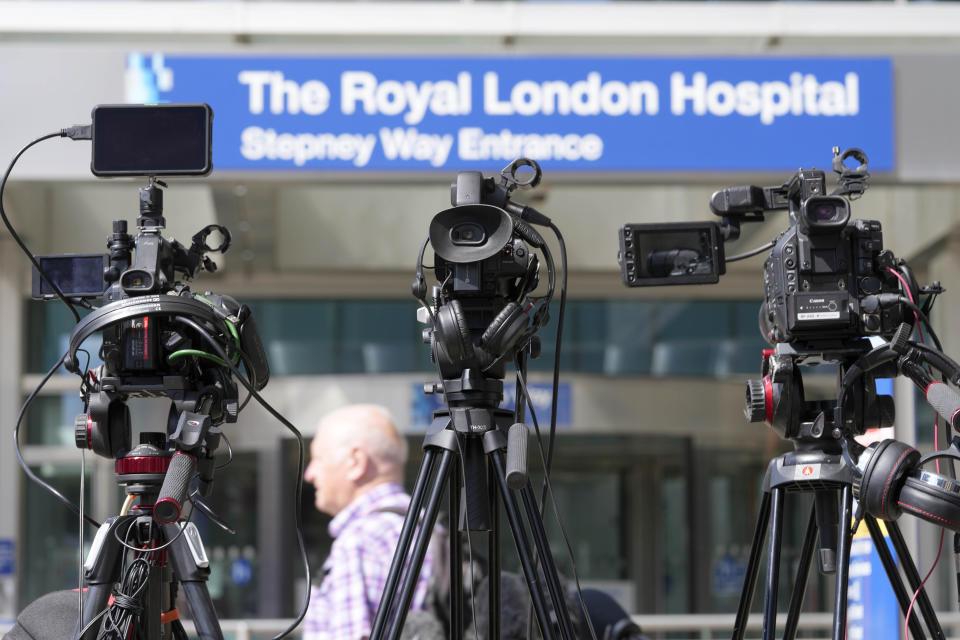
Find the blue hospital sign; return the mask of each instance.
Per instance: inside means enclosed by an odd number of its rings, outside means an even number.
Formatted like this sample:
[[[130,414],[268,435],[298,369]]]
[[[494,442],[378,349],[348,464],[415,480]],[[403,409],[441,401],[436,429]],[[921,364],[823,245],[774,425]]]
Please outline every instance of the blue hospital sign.
[[[535,158],[551,170],[596,171],[793,171],[799,166],[828,166],[832,146],[864,148],[875,171],[894,170],[892,61],[885,58],[799,58],[399,57],[239,57],[130,54],[127,67],[127,92],[130,102],[208,102],[215,112],[214,165],[219,170],[403,170],[498,169],[519,155]]]

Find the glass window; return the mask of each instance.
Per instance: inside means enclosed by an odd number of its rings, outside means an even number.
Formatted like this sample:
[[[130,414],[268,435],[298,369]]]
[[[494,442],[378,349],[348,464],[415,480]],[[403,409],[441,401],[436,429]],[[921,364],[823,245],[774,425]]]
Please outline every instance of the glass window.
[[[602,301],[568,301],[564,323],[561,371],[608,375],[632,375],[721,377],[759,371],[761,350],[767,346],[757,330],[757,301],[684,301],[606,300]],[[262,300],[248,301],[254,312],[273,375],[297,375],[343,373],[377,373],[433,371],[428,346],[422,343],[422,326],[416,320],[417,303],[405,300]],[[41,373],[64,351],[73,322],[67,310],[55,304],[28,303],[28,372]],[[556,304],[550,322],[539,332],[542,356],[529,362],[530,370],[545,372],[553,368],[559,308]],[[86,345],[95,358],[97,349],[95,336]]]
[[[21,551],[18,555],[23,565],[17,572],[19,579],[19,601],[23,606],[48,592],[77,587],[79,578],[79,517],[43,488],[24,477],[22,488],[26,508],[22,510]],[[80,486],[80,464],[43,464],[30,467],[34,473],[59,491],[75,504],[79,506]],[[89,464],[85,486],[85,505],[90,513],[91,475]],[[95,533],[93,527],[87,526],[84,531],[85,555]]]

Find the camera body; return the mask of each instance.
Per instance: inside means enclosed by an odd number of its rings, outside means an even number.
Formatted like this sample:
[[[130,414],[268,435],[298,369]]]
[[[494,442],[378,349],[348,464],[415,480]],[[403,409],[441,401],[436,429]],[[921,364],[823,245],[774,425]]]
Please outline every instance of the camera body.
[[[876,334],[889,339],[903,320],[904,309],[899,305],[883,308],[875,302],[880,294],[899,292],[899,284],[889,270],[896,266],[893,254],[883,248],[882,230],[879,222],[872,220],[850,220],[849,204],[843,197],[824,195],[824,173],[817,170],[801,170],[794,176],[789,205],[792,226],[778,238],[763,266],[764,301],[760,316],[761,331],[769,343],[785,342],[818,349],[828,344]]]
[[[503,170],[500,182],[473,171],[460,172],[451,188],[451,207],[435,215],[430,224],[428,243],[434,248],[434,274],[439,284],[433,288],[432,303],[426,302],[426,287],[422,277],[422,250],[418,264],[418,275],[413,288],[414,293],[429,310],[435,328],[425,331],[424,340],[431,345],[431,356],[445,379],[457,378],[467,369],[477,369],[492,377],[503,378],[506,360],[511,358],[518,344],[535,341],[534,331],[546,321],[545,305],[534,315],[532,327],[528,311],[533,305],[526,298],[539,284],[539,261],[532,248],[543,248],[543,241],[539,234],[509,210],[519,207],[510,201],[510,193],[518,188],[535,186],[541,175],[539,166],[532,160],[519,159]],[[531,168],[531,175],[517,175],[524,168]]]
[[[899,264],[893,253],[883,248],[881,224],[873,220],[850,220],[849,198],[857,197],[867,189],[867,157],[860,149],[849,149],[841,154],[836,148],[833,164],[841,185],[828,196],[824,171],[800,169],[782,185],[763,187],[749,185],[724,188],[711,195],[710,208],[723,222],[628,224],[620,229],[619,259],[624,284],[630,287],[715,283],[724,272],[726,261],[748,257],[758,251],[731,258],[724,255],[723,241],[739,238],[740,223],[762,221],[766,212],[788,209],[791,224],[775,241],[763,265],[763,301],[759,316],[760,330],[770,344],[787,343],[802,351],[822,352],[844,347],[850,341],[874,335],[889,339],[906,317],[905,307],[895,299],[901,288],[892,270]],[[861,162],[854,170],[842,163],[850,156]]]
[[[437,256],[435,267],[438,280],[442,282],[449,278],[453,295],[463,298],[483,298],[490,299],[514,297],[516,280],[526,275],[531,263],[531,255],[529,249],[522,239],[513,235],[494,255],[477,262],[461,263],[451,262]]]

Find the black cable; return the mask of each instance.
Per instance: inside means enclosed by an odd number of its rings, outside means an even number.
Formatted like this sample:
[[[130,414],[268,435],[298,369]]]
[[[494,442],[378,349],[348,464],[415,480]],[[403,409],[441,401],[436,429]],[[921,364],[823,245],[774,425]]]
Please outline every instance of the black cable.
[[[774,240],[764,245],[744,253],[728,257],[725,258],[725,262],[733,262],[745,259],[756,255],[774,247],[776,241]]]
[[[215,470],[220,470],[226,467],[233,462],[233,453],[232,446],[229,439],[225,433],[221,433],[221,437],[225,443],[227,448],[227,460],[222,464],[215,467]]]
[[[76,321],[80,322],[80,316],[76,309],[59,288],[45,273],[32,253],[14,229],[7,216],[3,206],[3,194],[9,176],[18,159],[31,147],[45,140],[66,135],[64,131],[47,134],[36,139],[24,146],[14,157],[0,181],[0,217],[14,240],[23,251],[39,274],[55,293],[60,300],[69,308]]]
[[[19,441],[19,432],[22,421],[32,402],[55,372],[59,369],[62,363],[66,353],[58,359],[56,364],[47,372],[39,384],[29,395],[22,406],[18,414],[13,434],[14,440],[14,450],[19,463],[28,478],[45,489],[69,508],[77,515],[81,516],[80,509],[59,491],[34,474],[23,458]],[[83,519],[96,528],[100,528],[100,523],[84,514]]]
[[[540,511],[542,516],[545,509],[546,493],[546,486],[552,466],[556,432],[558,403],[560,364],[561,351],[567,292],[568,272],[567,252],[564,239],[558,227],[551,221],[550,226],[557,238],[560,248],[562,274],[561,279],[560,304],[557,322],[557,332],[555,346],[555,353],[552,384],[552,393],[551,416],[547,454],[545,465],[545,483],[542,491]]]
[[[236,531],[226,524],[199,495],[198,490],[194,490],[188,494],[188,498],[198,512],[199,511],[222,530],[232,535],[236,535]]]
[[[298,470],[296,483],[295,514],[296,533],[302,562],[304,567],[306,584],[310,584],[311,574],[303,536],[301,498],[302,494],[304,467],[304,445],[301,432],[281,414],[274,409],[254,388],[251,384],[230,361],[225,351],[213,337],[197,323],[187,317],[177,316],[174,320],[194,329],[200,336],[210,344],[216,354],[224,360],[232,373],[260,404],[267,411],[294,434],[298,445]],[[279,640],[290,633],[298,626],[305,616],[310,600],[310,592],[307,588],[303,605],[298,616],[289,627],[279,635],[275,636],[272,640]]]
[[[913,311],[929,330],[930,336],[939,351],[943,351],[942,345],[927,316],[917,305],[904,296],[899,296],[899,302],[903,304]]]

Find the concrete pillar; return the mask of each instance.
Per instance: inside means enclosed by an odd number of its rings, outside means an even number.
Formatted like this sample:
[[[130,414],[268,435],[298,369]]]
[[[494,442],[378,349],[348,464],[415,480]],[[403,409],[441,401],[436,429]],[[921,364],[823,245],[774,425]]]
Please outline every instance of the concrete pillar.
[[[11,431],[22,400],[20,391],[23,359],[22,345],[24,341],[22,283],[26,260],[8,234],[4,233],[0,237],[0,434],[0,512],[8,516],[0,519],[0,622],[15,617],[17,605],[17,551],[20,517],[20,490],[22,473],[15,456]]]

